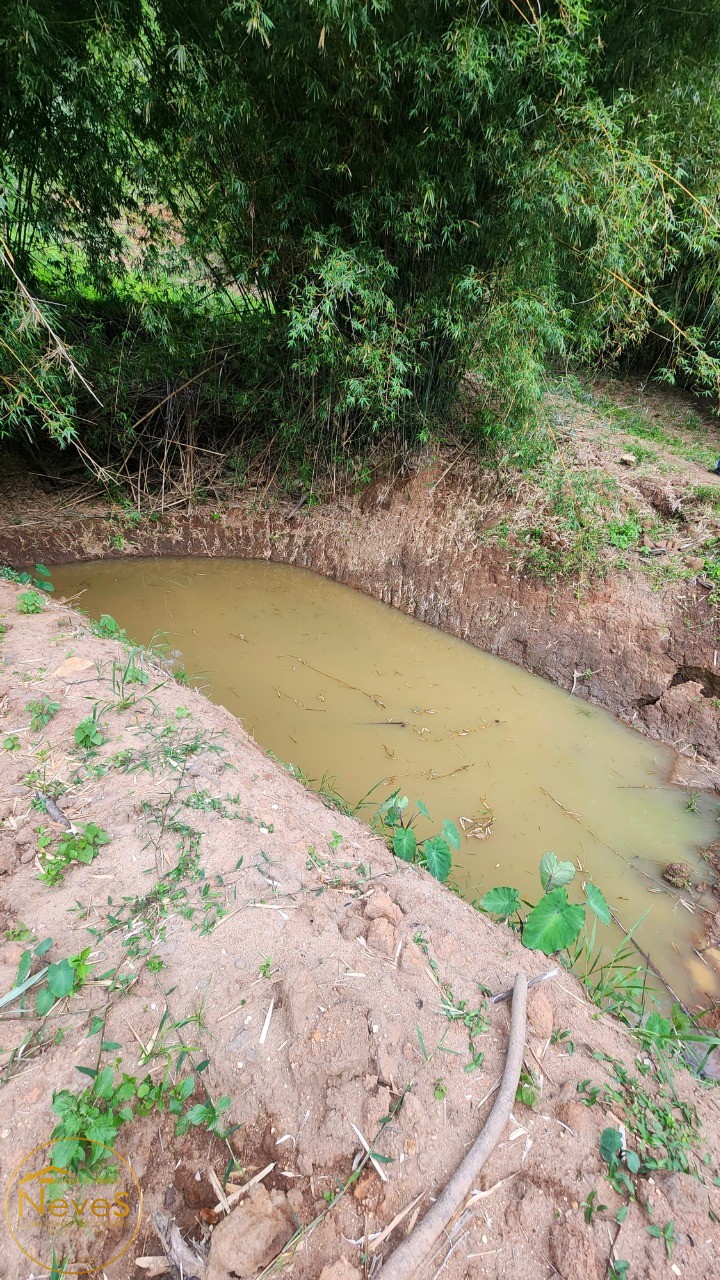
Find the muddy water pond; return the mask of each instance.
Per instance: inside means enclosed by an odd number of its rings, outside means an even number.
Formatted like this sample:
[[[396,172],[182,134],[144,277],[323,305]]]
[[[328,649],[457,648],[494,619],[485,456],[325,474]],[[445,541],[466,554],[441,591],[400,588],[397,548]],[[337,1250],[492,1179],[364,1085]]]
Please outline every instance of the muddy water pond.
[[[368,598],[304,570],[272,563],[232,560],[159,559],[82,564],[53,570],[57,593],[73,597],[91,617],[109,612],[136,642],[146,644],[163,636],[193,682],[239,717],[260,744],[316,782],[330,777],[340,794],[354,804],[374,788],[365,817],[396,788],[425,804],[433,821],[420,820],[418,835],[429,834],[448,816],[463,830],[462,848],[455,858],[454,877],[470,901],[499,883],[517,887],[526,900],[539,898],[538,862],[546,850],[577,863],[584,877],[599,884],[626,929],[648,913],[634,934],[683,998],[716,990],[716,973],[691,951],[698,924],[687,894],[669,889],[660,876],[668,862],[698,863],[699,850],[717,835],[715,803],[665,784],[673,759],[670,749],[646,740],[605,713],[545,681]],[[620,939],[613,927],[604,931],[611,953]]]

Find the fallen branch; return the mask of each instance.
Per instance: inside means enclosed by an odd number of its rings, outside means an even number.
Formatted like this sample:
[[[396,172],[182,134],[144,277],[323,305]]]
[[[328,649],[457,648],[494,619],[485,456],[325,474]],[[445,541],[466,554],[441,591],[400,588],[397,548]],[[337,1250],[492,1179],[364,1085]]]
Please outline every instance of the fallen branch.
[[[383,1266],[383,1280],[410,1280],[417,1275],[435,1243],[459,1208],[471,1193],[478,1174],[492,1153],[507,1123],[515,1098],[525,1051],[527,982],[524,974],[518,973],[515,978],[510,1031],[506,1061],[500,1091],[489,1116],[477,1139],[435,1203],[409,1237],[390,1256]]]
[[[560,972],[557,966],[551,970],[527,981],[527,988],[529,989],[539,984],[556,976]],[[510,988],[492,997],[490,1004],[498,1003],[509,999],[514,994],[514,989]]]

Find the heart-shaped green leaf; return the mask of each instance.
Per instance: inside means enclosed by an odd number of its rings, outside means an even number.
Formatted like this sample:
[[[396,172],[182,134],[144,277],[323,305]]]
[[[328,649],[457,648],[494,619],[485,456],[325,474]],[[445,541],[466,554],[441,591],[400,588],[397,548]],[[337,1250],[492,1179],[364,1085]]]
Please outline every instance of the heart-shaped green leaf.
[[[480,908],[505,920],[520,908],[520,895],[516,889],[508,886],[500,886],[490,890],[480,901]]]
[[[461,837],[457,827],[450,819],[446,819],[443,823],[441,830],[442,836],[454,851],[459,851],[461,846]]]
[[[543,889],[547,894],[556,888],[569,884],[576,874],[576,869],[573,863],[559,860],[554,852],[550,851],[545,854],[541,860],[539,868],[539,873]]]
[[[47,977],[48,986],[55,999],[61,999],[69,994],[74,984],[75,977],[74,972],[67,959],[64,959],[58,963],[49,966]]]
[[[450,849],[447,843],[441,836],[425,840],[423,847],[423,855],[428,869],[433,876],[442,883],[446,880],[452,865],[452,857]]]
[[[393,835],[393,851],[397,857],[409,862],[413,861],[415,856],[417,843],[415,834],[413,830],[409,828],[398,828]]]
[[[593,884],[589,882],[585,884],[585,892],[587,903],[590,908],[601,922],[605,925],[611,924],[611,916],[610,909],[604,896],[600,890]]]
[[[605,1128],[602,1133],[599,1142],[599,1150],[601,1158],[609,1164],[619,1153],[622,1149],[623,1145],[623,1140],[620,1131],[614,1128]]]
[[[558,887],[545,895],[529,914],[524,927],[522,938],[524,945],[531,949],[537,949],[549,955],[570,945],[578,937],[585,920],[585,912],[582,906],[568,903],[567,893],[564,887]]]

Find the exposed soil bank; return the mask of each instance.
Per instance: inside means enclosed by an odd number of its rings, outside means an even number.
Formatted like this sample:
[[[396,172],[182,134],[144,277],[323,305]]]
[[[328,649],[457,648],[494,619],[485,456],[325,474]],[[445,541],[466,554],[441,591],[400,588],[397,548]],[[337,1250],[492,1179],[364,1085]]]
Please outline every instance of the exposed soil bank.
[[[48,601],[35,617],[18,613],[16,587],[0,583],[3,734],[17,733],[21,748],[2,751],[2,923],[18,937],[21,919],[39,938],[52,937],[55,963],[92,944],[94,970],[76,995],[60,1001],[44,1019],[27,1011],[2,1024],[4,1083],[0,1093],[0,1165],[4,1178],[29,1147],[50,1135],[53,1091],[87,1087],[78,1065],[182,1078],[176,1046],[190,1045],[193,1061],[210,1060],[202,1079],[211,1099],[230,1098],[224,1121],[242,1125],[229,1140],[246,1178],[274,1165],[246,1207],[223,1219],[209,1175],[223,1176],[228,1148],[201,1126],[177,1139],[170,1116],[157,1110],[123,1125],[116,1146],[132,1162],[145,1194],[144,1230],[125,1259],[107,1268],[108,1280],[137,1275],[129,1259],[161,1253],[152,1215],[160,1208],[206,1247],[215,1228],[207,1280],[257,1276],[296,1226],[319,1225],[301,1234],[283,1272],[300,1280],[360,1280],[375,1253],[387,1253],[414,1221],[414,1208],[376,1248],[372,1239],[415,1199],[422,1215],[481,1128],[501,1073],[507,1044],[507,1005],[485,1005],[481,985],[496,994],[511,985],[515,971],[537,976],[549,964],[420,871],[395,861],[361,824],[330,811],[262,753],[229,713],[175,683],[151,656],[136,660],[147,679],[117,685],[128,650],[90,634],[85,620],[68,607]],[[572,978],[562,973],[531,996],[527,1064],[542,1084],[534,1111],[520,1103],[460,1222],[418,1279],[472,1280],[555,1274],[566,1280],[602,1280],[612,1259],[627,1259],[631,1280],[649,1280],[670,1268],[667,1246],[648,1226],[670,1232],[674,1273],[695,1280],[714,1274],[718,1252],[720,1126],[714,1093],[681,1071],[674,1097],[627,1029],[598,1012]],[[38,880],[37,829],[45,826],[55,849],[62,828],[31,804],[36,790],[53,793],[74,823],[96,822],[111,836],[94,863],[72,865],[54,889]],[[657,1169],[633,1177],[637,1193],[622,1224],[614,1220],[623,1200],[608,1184],[597,1144],[603,1128],[627,1125],[627,1146],[642,1157],[667,1157],[670,1138],[675,1145],[674,1171]],[[387,1159],[328,1208],[362,1147],[356,1129]],[[0,991],[12,989],[25,941],[7,940],[0,954]],[[97,708],[104,741],[88,756],[73,731]],[[29,728],[27,703],[44,697],[59,705],[44,727]],[[27,1276],[27,1260],[7,1244],[0,1274],[12,1280]],[[96,980],[116,966],[123,985]],[[36,1035],[20,1058],[11,1054],[30,1032]],[[190,1102],[207,1100],[200,1082]]]
[[[678,779],[692,784],[720,777],[720,719],[713,699],[720,693],[717,616],[708,602],[708,589],[696,578],[654,589],[643,573],[631,567],[577,593],[574,583],[545,583],[518,573],[512,551],[482,543],[484,493],[444,473],[445,461],[402,482],[375,486],[361,496],[345,496],[331,505],[293,512],[289,504],[260,505],[252,494],[225,511],[170,515],[137,524],[99,517],[73,519],[63,523],[6,526],[0,533],[0,561],[14,565],[126,556],[180,555],[269,559],[306,567],[357,589],[600,704],[650,736],[657,737],[698,762],[699,769],[681,763]]]

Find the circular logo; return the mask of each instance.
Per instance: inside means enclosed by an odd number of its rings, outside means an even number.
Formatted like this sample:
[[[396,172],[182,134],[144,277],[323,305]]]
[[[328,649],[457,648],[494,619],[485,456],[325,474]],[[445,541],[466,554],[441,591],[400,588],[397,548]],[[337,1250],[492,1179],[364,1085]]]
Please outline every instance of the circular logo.
[[[128,1162],[105,1144],[95,1140],[82,1139],[88,1155],[82,1170],[76,1173],[52,1164],[52,1152],[58,1143],[49,1141],[36,1147],[26,1155],[11,1175],[5,1198],[5,1214],[11,1236],[18,1247],[30,1261],[50,1272],[54,1269],[67,1276],[84,1276],[103,1270],[127,1251],[137,1236],[142,1218],[142,1191],[138,1180]]]

